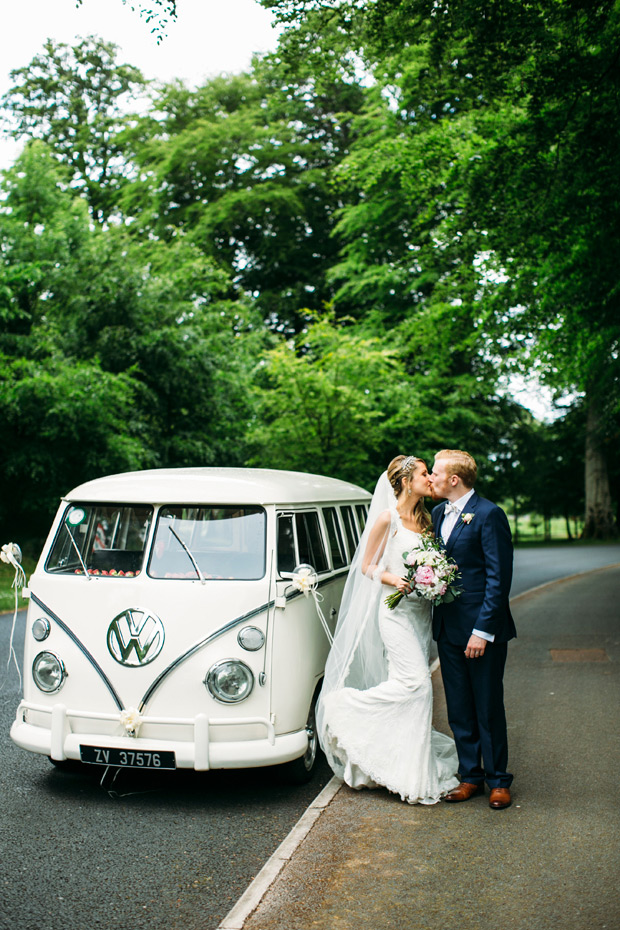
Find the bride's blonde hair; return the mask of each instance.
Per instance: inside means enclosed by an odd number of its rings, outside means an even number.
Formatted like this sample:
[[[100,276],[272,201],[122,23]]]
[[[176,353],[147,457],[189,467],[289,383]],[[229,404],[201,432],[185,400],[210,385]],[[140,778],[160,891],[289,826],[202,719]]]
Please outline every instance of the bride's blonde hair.
[[[413,456],[398,455],[392,459],[387,468],[387,476],[394,491],[395,496],[398,497],[403,489],[403,479],[412,475],[421,465],[425,467],[425,462],[420,458]],[[413,514],[416,521],[421,531],[425,531],[431,524],[431,518],[424,504],[424,499],[421,497],[415,506]]]

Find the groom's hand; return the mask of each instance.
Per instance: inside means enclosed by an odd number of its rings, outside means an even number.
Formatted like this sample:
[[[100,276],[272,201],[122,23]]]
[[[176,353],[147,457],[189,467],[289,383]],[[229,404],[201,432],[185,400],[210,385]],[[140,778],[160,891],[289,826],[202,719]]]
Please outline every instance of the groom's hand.
[[[483,655],[487,644],[486,640],[472,633],[468,642],[465,652],[465,658],[478,658]]]

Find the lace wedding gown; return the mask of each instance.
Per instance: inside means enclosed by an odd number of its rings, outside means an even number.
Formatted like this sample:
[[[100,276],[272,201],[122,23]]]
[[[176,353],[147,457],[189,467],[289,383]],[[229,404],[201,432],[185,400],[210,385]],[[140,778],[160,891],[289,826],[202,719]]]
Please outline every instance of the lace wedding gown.
[[[394,591],[394,587],[382,585],[379,619],[379,627],[388,661],[388,679],[365,691],[347,687],[332,691],[324,699],[325,738],[330,752],[343,765],[345,782],[354,788],[383,786],[409,803],[433,804],[459,783],[455,776],[458,766],[454,740],[432,728],[432,686],[429,665],[429,655],[432,636],[430,603],[414,595],[404,598],[392,611],[383,603],[386,596]],[[404,572],[402,554],[416,546],[419,535],[405,528],[396,513],[383,558],[385,570],[401,576]]]

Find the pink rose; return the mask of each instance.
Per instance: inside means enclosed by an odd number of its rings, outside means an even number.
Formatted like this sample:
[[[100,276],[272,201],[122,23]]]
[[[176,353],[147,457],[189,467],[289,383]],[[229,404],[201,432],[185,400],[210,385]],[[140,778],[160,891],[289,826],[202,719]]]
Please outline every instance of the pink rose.
[[[405,564],[409,565],[411,566],[415,564],[417,558],[417,554],[414,552],[410,552],[405,559]]]
[[[439,592],[441,596],[445,595],[447,591],[447,584],[442,584],[440,588]]]
[[[431,566],[420,566],[416,571],[414,577],[415,582],[422,585],[432,585],[435,581],[435,572]]]

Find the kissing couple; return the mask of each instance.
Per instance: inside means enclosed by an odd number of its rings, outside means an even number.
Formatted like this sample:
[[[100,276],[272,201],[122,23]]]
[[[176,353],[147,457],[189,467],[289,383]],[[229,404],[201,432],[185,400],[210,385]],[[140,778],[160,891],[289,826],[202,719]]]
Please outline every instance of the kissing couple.
[[[319,741],[334,772],[353,788],[385,787],[412,805],[465,801],[489,787],[489,806],[496,811],[511,804],[503,681],[508,642],[516,633],[509,607],[513,557],[511,534],[504,510],[475,493],[477,470],[474,458],[466,452],[445,449],[437,453],[431,474],[423,460],[415,456],[396,455],[379,479],[371,503],[367,524],[353,559],[343,595],[339,619],[316,712]],[[409,554],[409,562],[452,559],[458,567],[458,592],[449,593],[445,584],[422,595],[403,559]],[[432,638],[437,642],[452,738],[432,727],[432,685],[429,659]],[[423,501],[428,497],[442,501],[429,514]]]

